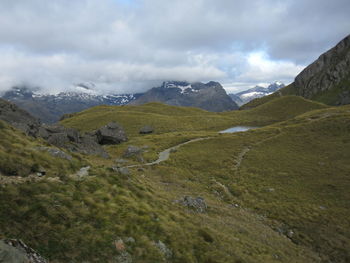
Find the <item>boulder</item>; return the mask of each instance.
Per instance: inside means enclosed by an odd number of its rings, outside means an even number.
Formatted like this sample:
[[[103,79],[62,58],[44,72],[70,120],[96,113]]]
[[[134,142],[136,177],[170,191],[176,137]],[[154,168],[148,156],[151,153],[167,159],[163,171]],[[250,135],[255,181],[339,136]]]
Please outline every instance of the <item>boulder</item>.
[[[153,127],[152,127],[148,125],[145,125],[147,126],[142,127],[139,132],[141,134],[150,134],[154,132],[154,131]]]
[[[205,198],[200,197],[194,198],[190,196],[185,196],[182,201],[181,203],[185,206],[186,206],[191,209],[195,210],[196,212],[203,213],[207,210],[207,205],[204,199]]]
[[[28,258],[23,251],[20,250],[7,244],[3,241],[0,241],[0,262],[17,263],[29,263],[29,259]]]
[[[0,240],[0,262],[13,263],[46,263],[47,261],[35,251],[20,240],[13,239],[9,239],[7,240]]]
[[[75,151],[86,154],[98,155],[104,158],[109,158],[109,156],[107,152],[105,151],[101,145],[97,143],[96,137],[89,135],[84,135],[80,137],[80,142],[79,144],[75,144],[77,148],[76,147]]]
[[[113,167],[112,169],[116,172],[122,175],[126,175],[126,176],[130,175],[130,172],[128,168],[126,167]]]
[[[41,177],[46,175],[46,169],[44,167],[40,166],[39,166],[36,172],[37,172],[37,176]]]
[[[120,124],[113,122],[111,122],[97,130],[96,133],[97,138],[98,142],[99,143],[103,145],[108,144],[118,144],[122,142],[126,142],[128,139],[125,132],[123,128]]]
[[[51,144],[62,148],[66,147],[66,144],[69,143],[69,140],[66,133],[62,132],[58,133],[56,133],[50,134],[48,138],[47,137],[47,141]]]
[[[38,137],[40,137],[46,140],[47,140],[50,134],[49,133],[43,126],[41,126],[38,131]]]
[[[76,174],[76,176],[80,178],[85,177],[89,175],[89,171],[91,167],[89,166],[85,166],[87,167],[82,167]]]
[[[158,240],[159,241],[154,243],[155,245],[159,250],[163,256],[167,259],[171,258],[173,253],[172,253],[171,249],[168,248],[162,241]]]
[[[38,147],[34,149],[36,149],[40,151],[45,151],[47,152],[54,157],[55,157],[68,160],[72,160],[72,156],[68,154],[63,151],[56,148],[46,147]]]
[[[123,156],[125,158],[127,158],[136,157],[138,161],[143,162],[144,160],[142,156],[143,150],[143,149],[136,146],[128,146],[128,148],[124,151]]]
[[[115,263],[131,263],[133,262],[132,259],[131,255],[126,251],[122,251],[124,252],[119,252],[121,253],[117,256],[116,257],[114,261],[112,262]]]

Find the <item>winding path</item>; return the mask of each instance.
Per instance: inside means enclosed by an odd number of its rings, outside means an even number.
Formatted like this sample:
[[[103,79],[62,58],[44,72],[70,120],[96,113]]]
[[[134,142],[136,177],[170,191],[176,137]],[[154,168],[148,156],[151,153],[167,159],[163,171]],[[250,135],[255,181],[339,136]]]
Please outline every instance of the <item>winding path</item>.
[[[259,141],[250,146],[245,147],[238,155],[235,159],[235,165],[234,170],[237,171],[238,171],[244,158],[249,151],[255,146],[259,145],[276,137],[280,135],[281,131],[279,130],[278,129],[278,133],[274,135]]]
[[[188,141],[177,145],[169,148],[159,153],[159,156],[157,160],[152,162],[142,164],[138,164],[134,165],[124,166],[126,168],[130,168],[144,166],[150,166],[158,164],[161,162],[168,160],[170,156],[170,153],[187,144],[200,141],[205,140],[212,138],[213,137],[201,137],[203,138],[199,138],[193,139]]]

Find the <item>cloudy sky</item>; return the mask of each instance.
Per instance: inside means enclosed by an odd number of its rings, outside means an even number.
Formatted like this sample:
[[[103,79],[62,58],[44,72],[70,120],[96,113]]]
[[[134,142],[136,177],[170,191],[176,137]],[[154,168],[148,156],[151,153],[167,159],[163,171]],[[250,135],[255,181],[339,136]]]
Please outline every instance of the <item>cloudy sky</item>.
[[[41,87],[43,91],[52,93],[72,89],[74,84],[84,82],[93,82],[100,93],[112,92],[116,93],[142,91],[167,80],[207,81],[212,80],[221,82],[229,92],[250,87],[260,83],[269,83],[277,80],[288,83],[307,65],[350,33],[350,0],[208,0],[65,0],[0,0],[0,91],[4,91],[14,85],[25,85]]]

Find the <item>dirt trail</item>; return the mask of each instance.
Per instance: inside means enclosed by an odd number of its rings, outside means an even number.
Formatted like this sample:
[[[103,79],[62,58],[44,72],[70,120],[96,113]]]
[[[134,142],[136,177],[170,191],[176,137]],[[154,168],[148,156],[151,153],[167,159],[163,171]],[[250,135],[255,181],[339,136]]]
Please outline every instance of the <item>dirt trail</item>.
[[[130,168],[142,166],[149,166],[158,164],[169,159],[170,155],[173,151],[175,151],[182,146],[186,145],[191,143],[200,141],[205,140],[212,138],[213,137],[206,137],[202,138],[199,138],[193,139],[183,143],[177,145],[169,148],[159,153],[159,156],[157,160],[152,162],[142,164],[138,164],[134,165],[125,166],[125,168]]]
[[[259,141],[254,144],[253,145],[244,147],[243,149],[238,155],[235,159],[235,163],[234,170],[238,171],[244,158],[249,151],[255,146],[257,146],[276,137],[280,135],[281,131],[279,131],[279,133],[275,135],[269,137]]]

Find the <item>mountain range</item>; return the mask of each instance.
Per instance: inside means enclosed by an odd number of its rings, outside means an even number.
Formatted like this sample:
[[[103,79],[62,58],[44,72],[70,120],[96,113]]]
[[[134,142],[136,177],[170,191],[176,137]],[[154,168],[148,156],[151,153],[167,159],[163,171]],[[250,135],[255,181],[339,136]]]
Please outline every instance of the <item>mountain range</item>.
[[[27,111],[45,123],[56,123],[63,115],[81,111],[94,106],[103,105],[107,105],[116,106],[129,104],[138,105],[150,102],[162,102],[170,105],[198,107],[210,111],[221,111],[234,110],[238,109],[238,105],[228,96],[226,92],[218,82],[210,82],[206,84],[200,83],[193,83],[174,81],[168,81],[163,83],[161,87],[152,88],[144,93],[128,94],[120,94],[98,95],[94,92],[94,85],[90,83],[84,83],[76,86],[76,91],[72,92],[63,92],[56,94],[43,94],[24,87],[14,87],[3,95],[2,98],[12,102],[21,108]]]
[[[282,83],[278,81],[277,81],[267,86],[269,87],[256,86],[253,88],[236,93],[232,94],[233,93],[229,94],[229,95],[235,103],[239,106],[241,106],[249,102],[254,99],[263,97],[271,94],[284,87],[286,86]]]
[[[72,92],[63,92],[56,94],[43,94],[35,92],[25,87],[15,87],[5,93],[2,97],[4,99],[12,102],[21,108],[27,111],[45,123],[52,123],[56,122],[65,114],[78,112],[91,107],[99,105],[123,105],[127,104],[131,101],[137,99],[141,94],[138,93],[134,94],[123,94],[97,95],[92,93],[90,89],[80,86],[82,89]]]

